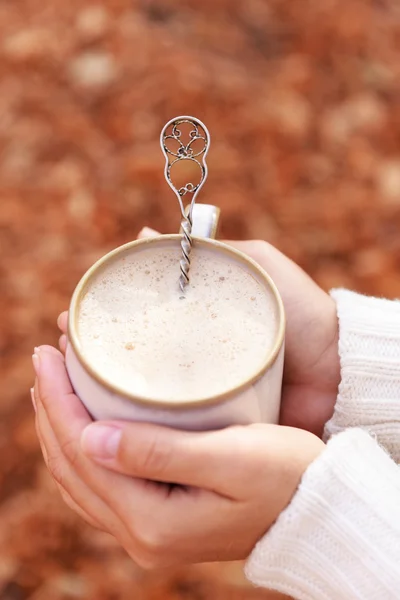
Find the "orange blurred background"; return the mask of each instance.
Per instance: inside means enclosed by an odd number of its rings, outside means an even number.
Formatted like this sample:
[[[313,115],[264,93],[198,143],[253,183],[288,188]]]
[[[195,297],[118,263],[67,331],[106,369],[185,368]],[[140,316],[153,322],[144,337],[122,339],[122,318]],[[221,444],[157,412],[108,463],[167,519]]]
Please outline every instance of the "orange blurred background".
[[[221,600],[277,598],[247,585],[238,564],[196,566],[154,573],[142,573],[108,537],[89,528],[64,507],[43,465],[35,434],[29,392],[33,377],[30,358],[34,344],[57,343],[56,315],[67,306],[73,288],[87,267],[108,250],[134,238],[145,224],[166,232],[177,232],[180,220],[177,201],[163,180],[164,159],[159,148],[159,132],[166,121],[183,113],[203,119],[212,134],[208,180],[198,200],[219,205],[222,210],[221,237],[267,239],[303,266],[327,290],[337,285],[392,298],[400,296],[400,279],[397,274],[400,257],[400,34],[400,9],[397,0],[210,0],[150,1],[128,0],[0,0],[0,265],[2,329],[0,338],[2,395],[0,405],[0,599],[4,600]]]

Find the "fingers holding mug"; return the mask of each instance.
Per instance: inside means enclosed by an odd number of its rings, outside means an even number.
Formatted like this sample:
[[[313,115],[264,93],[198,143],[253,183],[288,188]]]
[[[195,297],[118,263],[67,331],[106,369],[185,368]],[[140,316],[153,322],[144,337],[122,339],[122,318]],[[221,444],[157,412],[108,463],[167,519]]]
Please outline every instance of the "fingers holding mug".
[[[63,311],[58,317],[57,321],[57,325],[63,335],[67,333],[68,323],[68,311]]]
[[[45,464],[67,506],[92,526],[98,529],[112,528],[112,514],[100,499],[96,497],[93,493],[76,474],[71,466],[63,455],[57,439],[50,425],[40,398],[38,381],[37,377],[33,389],[34,403],[37,409],[35,422],[37,435]]]

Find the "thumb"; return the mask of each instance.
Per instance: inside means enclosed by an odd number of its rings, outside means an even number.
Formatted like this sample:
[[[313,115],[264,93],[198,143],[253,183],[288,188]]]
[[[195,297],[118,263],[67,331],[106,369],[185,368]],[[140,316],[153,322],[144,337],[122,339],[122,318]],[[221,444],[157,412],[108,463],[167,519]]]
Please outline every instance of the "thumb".
[[[94,461],[111,470],[138,478],[210,489],[227,496],[234,496],[236,486],[233,482],[240,481],[246,470],[246,460],[236,461],[235,457],[238,447],[243,447],[247,437],[246,428],[234,427],[219,431],[205,432],[187,432],[145,423],[99,422],[87,426],[81,437],[81,447],[83,452]]]

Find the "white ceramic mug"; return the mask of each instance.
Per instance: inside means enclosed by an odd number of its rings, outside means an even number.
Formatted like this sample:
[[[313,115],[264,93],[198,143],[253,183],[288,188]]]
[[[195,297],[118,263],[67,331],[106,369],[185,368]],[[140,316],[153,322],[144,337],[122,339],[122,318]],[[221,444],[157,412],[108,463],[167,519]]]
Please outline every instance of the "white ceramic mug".
[[[95,263],[85,274],[74,291],[69,310],[68,337],[66,356],[66,365],[74,390],[94,418],[100,420],[130,420],[151,422],[184,429],[201,430],[220,428],[235,424],[248,424],[257,422],[278,423],[279,416],[283,369],[285,320],[283,304],[275,285],[271,279],[257,263],[242,253],[220,242],[215,241],[218,222],[219,210],[212,205],[196,204],[193,213],[193,224],[194,248],[198,245],[213,246],[213,252],[222,252],[230,256],[233,261],[245,263],[246,267],[275,298],[278,318],[278,331],[274,345],[264,364],[240,385],[226,393],[214,397],[188,403],[172,403],[135,396],[135,389],[129,394],[107,381],[102,374],[93,365],[89,365],[82,351],[78,333],[77,320],[80,300],[92,278],[105,263],[122,253],[133,252],[144,245],[180,244],[181,235],[170,235],[134,241],[114,250]]]

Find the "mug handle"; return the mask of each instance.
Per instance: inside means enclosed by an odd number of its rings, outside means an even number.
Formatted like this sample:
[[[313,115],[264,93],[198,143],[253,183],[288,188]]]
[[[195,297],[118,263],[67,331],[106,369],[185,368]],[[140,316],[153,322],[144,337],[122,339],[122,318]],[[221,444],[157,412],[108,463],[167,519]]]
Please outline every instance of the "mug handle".
[[[194,237],[208,238],[215,239],[217,235],[220,213],[220,209],[213,205],[199,203],[194,205],[192,213],[192,219],[193,223],[191,232]],[[190,204],[186,210],[186,215],[190,208]],[[182,233],[182,228],[179,232]]]

